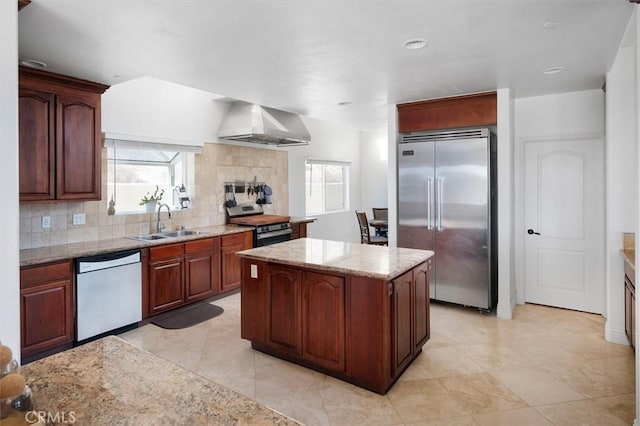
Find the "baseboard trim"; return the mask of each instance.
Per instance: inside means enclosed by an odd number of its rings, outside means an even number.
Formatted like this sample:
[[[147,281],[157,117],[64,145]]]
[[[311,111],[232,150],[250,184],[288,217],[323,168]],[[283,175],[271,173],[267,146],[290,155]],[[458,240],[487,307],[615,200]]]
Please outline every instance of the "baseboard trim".
[[[624,329],[616,328],[609,326],[609,321],[606,321],[604,329],[604,336],[606,341],[612,343],[621,344],[629,346],[629,341],[627,337]]]

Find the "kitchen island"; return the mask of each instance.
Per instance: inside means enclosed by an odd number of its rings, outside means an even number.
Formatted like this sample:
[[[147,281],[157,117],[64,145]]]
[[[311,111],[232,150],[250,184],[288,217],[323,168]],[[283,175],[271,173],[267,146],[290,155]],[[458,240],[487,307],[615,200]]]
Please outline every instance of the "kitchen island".
[[[46,419],[57,418],[56,423],[75,423],[85,425],[175,425],[179,424],[200,425],[266,424],[295,425],[299,423],[261,404],[113,336],[110,336],[23,366],[21,371],[33,391],[34,410]],[[30,424],[36,419],[34,414],[27,418]]]
[[[316,370],[381,394],[386,392],[421,351],[430,334],[429,313],[429,273],[434,252],[421,250],[367,245],[307,238],[303,238],[278,244],[241,251],[236,254],[242,258],[241,309],[241,337],[251,341],[253,348],[278,357]]]

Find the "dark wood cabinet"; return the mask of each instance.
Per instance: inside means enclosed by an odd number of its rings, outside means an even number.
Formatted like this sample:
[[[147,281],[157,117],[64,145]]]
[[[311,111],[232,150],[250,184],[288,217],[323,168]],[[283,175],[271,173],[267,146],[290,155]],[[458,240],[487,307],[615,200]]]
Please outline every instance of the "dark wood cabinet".
[[[635,325],[635,271],[625,262],[624,268],[625,276],[625,332],[633,349],[635,350],[635,333],[636,335]]]
[[[432,261],[428,261],[413,269],[413,285],[412,292],[413,298],[414,320],[413,326],[414,334],[414,353],[418,352],[430,337],[430,330],[429,277],[431,269]]]
[[[55,148],[54,144],[55,132],[55,96],[52,94],[24,88],[19,89],[19,191],[21,200],[27,199],[32,200],[49,200],[55,197]]]
[[[249,258],[242,258],[241,337],[251,341],[254,348],[321,371],[379,393],[385,393],[419,353],[430,334],[428,289],[430,260],[418,265],[390,281],[359,275],[332,274],[309,267],[301,268]]]
[[[207,298],[219,293],[219,268],[216,266],[220,263],[216,261],[219,251],[214,250],[214,241],[220,241],[210,238],[208,239],[198,240],[185,243],[185,302],[191,302]]]
[[[401,373],[421,350],[422,346],[430,338],[429,305],[429,273],[431,265],[431,259],[410,271],[393,280],[393,312],[392,316],[394,320],[393,335],[394,357],[393,356],[394,375]]]
[[[60,347],[64,350],[65,345],[69,345],[74,341],[72,266],[71,261],[66,261],[50,264],[21,268],[20,294],[21,326],[21,353],[23,358],[27,358],[31,355]]]
[[[467,95],[407,103],[397,105],[398,117],[398,131],[402,133],[457,128],[463,127],[495,125],[497,121],[497,92],[492,92]]]
[[[155,314],[169,310],[184,304],[184,280],[183,243],[178,244],[172,244],[150,248],[149,275],[149,280],[150,314]]]
[[[19,129],[20,201],[57,200],[101,200],[101,121],[100,96],[109,87],[104,85],[48,72],[21,67],[19,83]]]
[[[303,284],[302,291],[302,324],[303,328],[302,335],[302,355],[304,359],[335,371],[345,371],[345,334],[344,311],[345,301],[344,278],[336,276],[305,271],[302,275]]]
[[[253,244],[253,237],[251,232],[234,234],[222,236],[220,253],[221,263],[221,291],[224,292],[239,288],[241,283],[241,260],[234,254],[239,251],[252,248]]]
[[[267,275],[267,344],[271,346],[296,355],[301,355],[302,334],[301,329],[301,304],[300,299],[301,295],[302,275],[301,270],[269,265]]]
[[[148,263],[146,263],[146,257],[143,253],[143,319],[147,317],[220,294],[238,288],[241,274],[240,260],[235,256],[236,251],[252,247],[252,232],[243,232],[235,234],[155,246],[149,249]]]
[[[413,337],[413,318],[414,310],[412,304],[412,271],[410,271],[393,280],[393,313],[392,315],[394,320],[393,329],[393,344],[394,354],[393,359],[394,373],[404,370],[411,360],[414,352]]]
[[[291,239],[306,238],[307,236],[307,225],[306,221],[301,223],[290,223],[292,232],[291,235]]]

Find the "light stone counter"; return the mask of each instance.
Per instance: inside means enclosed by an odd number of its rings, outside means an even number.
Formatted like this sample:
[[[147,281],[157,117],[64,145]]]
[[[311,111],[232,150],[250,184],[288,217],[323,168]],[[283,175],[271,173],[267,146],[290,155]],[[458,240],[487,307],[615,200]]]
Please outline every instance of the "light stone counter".
[[[110,336],[40,360],[22,367],[22,371],[32,389],[36,411],[68,419],[74,418],[76,425],[234,425],[238,424],[283,425],[299,425],[299,423],[261,404],[130,344],[114,336]]]
[[[328,272],[350,274],[385,280],[390,280],[424,262],[435,254],[431,251],[413,249],[371,245],[307,238],[302,238],[272,245],[241,251],[235,254],[241,257],[299,267],[310,267],[314,269]]]
[[[52,246],[30,249],[20,250],[20,266],[25,266],[45,263],[76,258],[84,256],[90,256],[105,253],[148,247],[155,245],[169,244],[191,240],[219,236],[229,234],[244,232],[251,232],[252,228],[240,227],[233,225],[219,225],[202,228],[198,228],[199,234],[173,238],[160,239],[151,241],[141,241],[126,237],[107,240],[77,243]]]

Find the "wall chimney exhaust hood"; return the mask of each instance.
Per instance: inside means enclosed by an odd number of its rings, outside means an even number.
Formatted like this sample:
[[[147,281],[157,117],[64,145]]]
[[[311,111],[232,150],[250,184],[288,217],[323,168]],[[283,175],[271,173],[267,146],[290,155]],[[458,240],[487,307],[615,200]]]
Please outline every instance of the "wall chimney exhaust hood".
[[[308,145],[310,141],[310,134],[299,116],[291,113],[241,101],[236,101],[232,105],[221,124],[218,133],[219,139],[283,146]]]

